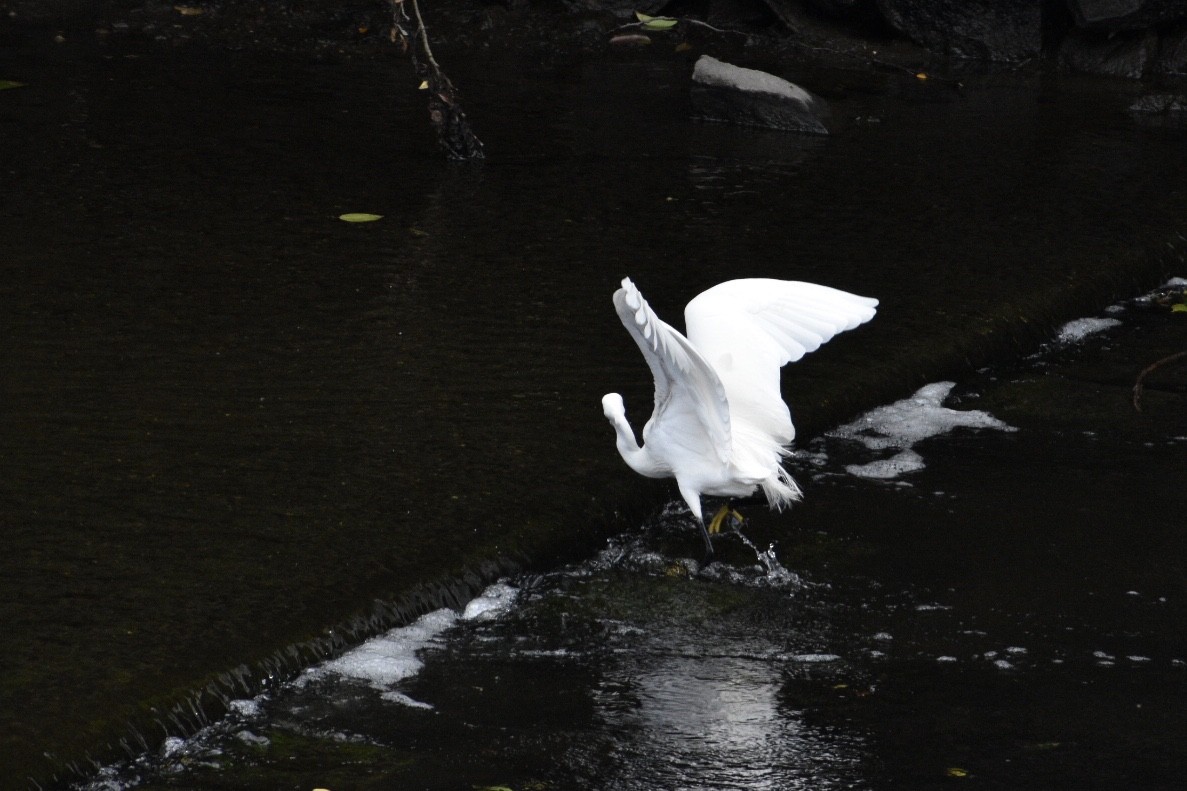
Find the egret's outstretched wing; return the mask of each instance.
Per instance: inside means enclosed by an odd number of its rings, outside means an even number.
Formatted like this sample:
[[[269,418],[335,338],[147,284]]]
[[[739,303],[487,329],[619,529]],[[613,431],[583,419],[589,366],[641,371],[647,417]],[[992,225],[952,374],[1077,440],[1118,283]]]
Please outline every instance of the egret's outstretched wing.
[[[725,388],[713,369],[686,337],[658,318],[630,279],[626,277],[613,299],[619,317],[638,345],[652,371],[655,383],[655,412],[652,419],[660,418],[665,412],[694,415],[716,451],[720,461],[727,462],[731,454],[730,412]]]
[[[688,304],[685,311],[688,340],[713,367],[725,387],[735,418],[741,418],[786,443],[795,435],[779,386],[779,368],[814,350],[840,332],[854,328],[874,317],[877,300],[810,283],[767,279],[742,279],[724,282],[700,294]]]

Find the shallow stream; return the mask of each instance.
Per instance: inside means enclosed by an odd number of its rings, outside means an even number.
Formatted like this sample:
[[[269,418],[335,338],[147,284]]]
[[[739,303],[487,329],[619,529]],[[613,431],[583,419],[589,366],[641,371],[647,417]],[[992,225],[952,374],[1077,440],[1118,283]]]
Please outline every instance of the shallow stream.
[[[0,560],[0,776],[58,781],[202,724],[222,700],[269,688],[268,717],[237,743],[287,784],[362,787],[415,771],[416,785],[587,785],[603,765],[620,787],[678,787],[703,773],[713,787],[948,782],[948,768],[1007,779],[1037,761],[1053,785],[1094,767],[1163,782],[1166,735],[1182,707],[1180,624],[1182,544],[1165,494],[1183,483],[1168,473],[1182,446],[1096,445],[1091,438],[1023,432],[943,440],[913,490],[825,475],[790,518],[747,508],[756,547],[777,541],[779,561],[807,584],[776,589],[607,564],[556,574],[660,513],[672,490],[627,471],[600,412],[600,395],[617,389],[638,425],[650,409],[649,375],[609,304],[618,280],[629,274],[669,322],[698,291],[729,277],[762,276],[817,281],[882,299],[878,319],[789,370],[784,389],[804,439],[934,382],[1031,351],[1063,320],[1159,282],[1181,263],[1187,153],[1181,130],[1143,125],[1126,112],[1138,88],[1027,71],[948,79],[805,68],[789,74],[831,102],[838,128],[825,140],[690,121],[686,83],[696,51],[608,52],[561,62],[444,52],[490,158],[475,168],[438,162],[408,64],[174,47],[117,37],[4,47],[0,76],[26,85],[0,92],[4,213],[0,214],[0,518],[5,534]],[[284,692],[278,682],[388,626],[466,599],[511,567],[544,575],[513,579],[521,604],[501,619],[461,623],[402,692],[433,710],[386,701],[365,685],[327,681]],[[238,787],[238,778],[203,774],[197,757],[178,784]],[[383,214],[377,223],[344,224],[342,212]]]

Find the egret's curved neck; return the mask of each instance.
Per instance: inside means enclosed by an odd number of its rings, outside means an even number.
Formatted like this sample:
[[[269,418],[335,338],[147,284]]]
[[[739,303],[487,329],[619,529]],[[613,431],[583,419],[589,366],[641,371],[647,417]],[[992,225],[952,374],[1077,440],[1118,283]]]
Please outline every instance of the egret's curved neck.
[[[610,420],[616,432],[616,446],[621,456],[628,465],[639,474],[650,477],[664,477],[666,471],[660,469],[652,458],[649,452],[638,444],[633,430],[627,421],[624,415],[613,415]]]

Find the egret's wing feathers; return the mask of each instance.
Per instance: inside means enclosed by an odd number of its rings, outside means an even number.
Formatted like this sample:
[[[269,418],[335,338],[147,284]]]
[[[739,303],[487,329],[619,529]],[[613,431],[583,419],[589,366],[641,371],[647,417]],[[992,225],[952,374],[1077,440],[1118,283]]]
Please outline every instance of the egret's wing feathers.
[[[685,313],[689,341],[713,367],[724,386],[736,421],[740,418],[785,443],[795,436],[790,417],[779,388],[779,368],[810,353],[839,333],[856,327],[874,317],[877,300],[810,283],[767,279],[741,279],[726,282],[702,292],[687,305]]]
[[[671,406],[682,411],[691,407],[722,463],[728,461],[731,455],[730,411],[725,389],[720,378],[688,339],[672,327],[659,319],[630,279],[626,277],[612,298],[621,321],[638,345],[651,369],[655,382],[655,418]]]

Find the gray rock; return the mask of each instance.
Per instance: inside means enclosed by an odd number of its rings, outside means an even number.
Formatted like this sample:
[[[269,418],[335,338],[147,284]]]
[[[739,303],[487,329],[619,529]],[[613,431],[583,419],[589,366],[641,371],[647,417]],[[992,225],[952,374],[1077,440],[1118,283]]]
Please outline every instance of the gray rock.
[[[763,127],[788,131],[827,135],[828,131],[822,119],[827,113],[827,107],[823,101],[796,85],[766,72],[734,66],[706,55],[699,58],[694,68],[691,92],[695,116],[707,120]]]

